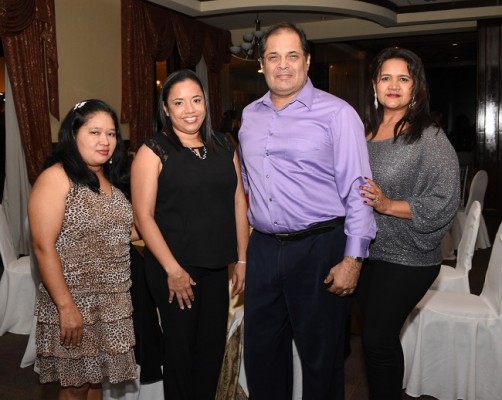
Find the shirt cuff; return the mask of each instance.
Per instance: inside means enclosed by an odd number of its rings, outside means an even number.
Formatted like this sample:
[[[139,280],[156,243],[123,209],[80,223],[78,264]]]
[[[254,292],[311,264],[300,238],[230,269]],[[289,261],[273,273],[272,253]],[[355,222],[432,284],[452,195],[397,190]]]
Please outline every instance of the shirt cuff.
[[[368,251],[371,240],[369,239],[362,238],[350,236],[347,236],[347,238],[344,255],[347,256],[355,256],[365,258],[367,258],[370,252]]]

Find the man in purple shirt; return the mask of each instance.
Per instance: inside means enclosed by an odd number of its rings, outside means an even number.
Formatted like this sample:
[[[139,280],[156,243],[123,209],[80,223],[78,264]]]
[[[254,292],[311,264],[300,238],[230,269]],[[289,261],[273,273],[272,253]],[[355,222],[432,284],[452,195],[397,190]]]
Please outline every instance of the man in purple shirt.
[[[243,178],[250,202],[248,217],[254,229],[248,246],[245,299],[244,356],[248,387],[251,400],[290,400],[292,393],[292,342],[293,338],[301,360],[303,379],[303,399],[331,400],[344,398],[344,339],[352,294],[357,284],[362,261],[368,254],[368,247],[376,232],[376,226],[371,208],[365,205],[358,186],[366,183],[363,177],[371,177],[363,126],[355,110],[346,102],[330,94],[314,88],[307,75],[310,62],[309,46],[304,33],[293,24],[282,23],[273,26],[266,32],[260,47],[261,65],[269,90],[265,95],[245,108],[239,135],[241,149]]]

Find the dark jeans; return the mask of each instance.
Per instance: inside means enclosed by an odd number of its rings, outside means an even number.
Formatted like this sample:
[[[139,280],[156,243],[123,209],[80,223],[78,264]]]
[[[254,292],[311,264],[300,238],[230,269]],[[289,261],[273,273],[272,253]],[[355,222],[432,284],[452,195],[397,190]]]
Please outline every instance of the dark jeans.
[[[228,287],[228,271],[226,267],[216,270],[192,267],[184,267],[196,283],[192,288],[195,298],[190,309],[181,310],[175,297],[170,305],[167,300],[169,295],[166,272],[159,265],[151,265],[146,270],[147,279],[149,287],[160,314],[163,333],[165,355],[163,375],[165,399],[174,400],[214,400],[226,342],[226,332],[228,317],[229,298]]]
[[[296,241],[282,242],[271,236],[253,231],[248,247],[247,258],[244,323],[244,359],[248,386],[251,400],[290,400],[292,395],[292,339],[294,338],[302,364],[303,400],[344,400],[344,348],[347,317],[350,309],[351,299],[337,296],[328,292],[323,282],[330,269],[342,260],[346,241],[342,225],[330,231],[309,236]]]
[[[404,359],[399,335],[402,327],[408,315],[430,287],[439,273],[440,266],[420,267],[414,267],[390,263],[383,261],[368,260],[363,266],[357,290],[357,299],[362,313],[363,321],[362,341],[368,379],[370,400],[401,400],[404,371]]]

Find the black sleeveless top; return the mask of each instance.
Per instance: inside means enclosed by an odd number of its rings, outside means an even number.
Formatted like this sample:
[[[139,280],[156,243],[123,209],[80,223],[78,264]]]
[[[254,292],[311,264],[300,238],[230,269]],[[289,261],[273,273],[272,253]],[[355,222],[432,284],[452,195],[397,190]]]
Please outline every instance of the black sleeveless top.
[[[145,141],[145,145],[152,149],[162,162],[162,170],[158,178],[158,186],[154,218],[175,258],[181,266],[194,266],[214,269],[223,267],[237,260],[237,247],[235,213],[235,194],[237,183],[237,177],[233,161],[234,147],[226,136],[219,135],[215,151],[208,151],[206,159],[200,159],[187,148],[176,149],[169,141],[165,134],[157,134]],[[144,258],[148,260],[154,256]]]

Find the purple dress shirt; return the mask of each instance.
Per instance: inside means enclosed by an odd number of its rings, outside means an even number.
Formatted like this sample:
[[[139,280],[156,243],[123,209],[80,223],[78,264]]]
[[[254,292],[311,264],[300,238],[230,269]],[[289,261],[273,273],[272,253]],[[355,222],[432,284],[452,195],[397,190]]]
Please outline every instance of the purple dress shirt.
[[[345,230],[347,241],[344,255],[367,257],[369,244],[376,234],[376,226],[372,208],[364,204],[360,192],[359,185],[366,184],[364,177],[371,177],[368,154],[363,125],[355,110],[346,102],[328,93],[315,88],[309,79],[298,96],[281,110],[276,109],[270,99],[270,92],[247,106],[244,110],[239,135],[243,180],[250,204],[248,215],[251,226],[263,233],[289,233],[305,229],[315,223],[345,216]]]

